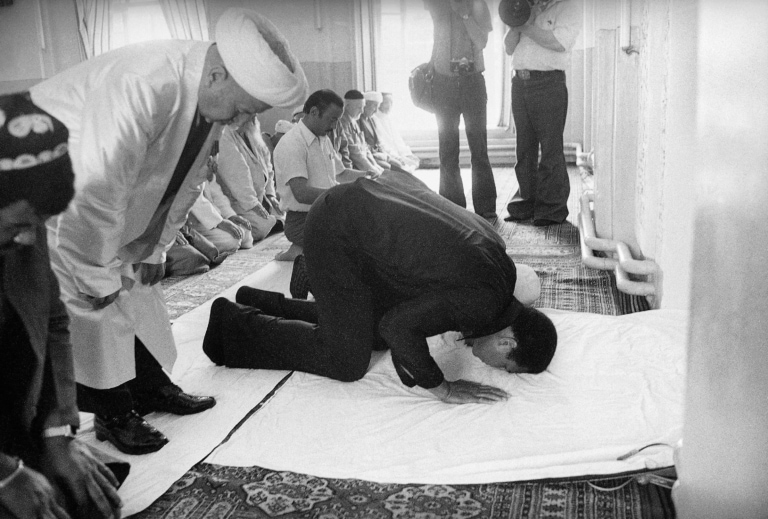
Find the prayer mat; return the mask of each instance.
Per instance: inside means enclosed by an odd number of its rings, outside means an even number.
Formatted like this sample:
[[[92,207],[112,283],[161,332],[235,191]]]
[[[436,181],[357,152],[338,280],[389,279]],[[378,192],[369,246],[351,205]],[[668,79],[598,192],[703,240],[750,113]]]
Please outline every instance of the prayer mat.
[[[588,268],[582,265],[579,233],[578,228],[568,222],[558,225],[543,227],[534,227],[531,222],[509,222],[501,220],[495,223],[496,229],[507,244],[507,252],[515,262],[530,266],[539,276],[541,283],[541,294],[534,306],[547,308],[612,315],[622,315],[650,309],[648,302],[644,297],[633,296],[617,290],[614,272]]]
[[[275,255],[288,248],[290,244],[282,232],[266,238],[249,249],[242,249],[227,258],[220,264],[205,273],[187,276],[169,276],[161,281],[170,318],[172,320],[204,303],[272,261]]]
[[[614,478],[597,481],[560,481],[471,485],[418,485],[384,484],[359,480],[321,478],[289,472],[278,472],[256,467],[229,467],[200,463],[194,467],[159,499],[141,513],[133,516],[138,519],[177,518],[213,519],[225,518],[238,519],[251,518],[396,519],[400,518],[423,519],[513,519],[569,519],[671,519],[676,516],[667,490],[653,485],[643,485],[625,478]],[[616,490],[596,490],[595,485],[603,488]]]

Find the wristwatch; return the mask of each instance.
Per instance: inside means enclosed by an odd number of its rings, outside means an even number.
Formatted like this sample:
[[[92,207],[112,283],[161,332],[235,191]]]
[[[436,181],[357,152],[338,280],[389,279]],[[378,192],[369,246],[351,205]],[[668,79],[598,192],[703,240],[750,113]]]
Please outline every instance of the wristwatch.
[[[56,427],[52,427],[44,429],[42,434],[43,438],[49,438],[62,436],[72,438],[76,436],[76,432],[75,428],[71,425],[64,425]]]

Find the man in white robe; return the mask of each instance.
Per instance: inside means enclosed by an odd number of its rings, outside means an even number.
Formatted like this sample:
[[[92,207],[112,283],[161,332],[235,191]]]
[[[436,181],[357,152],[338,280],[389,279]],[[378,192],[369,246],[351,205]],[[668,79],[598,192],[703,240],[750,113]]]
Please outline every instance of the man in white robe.
[[[382,100],[372,117],[378,124],[379,134],[378,134],[380,142],[383,148],[402,158],[406,166],[414,170],[418,168],[421,160],[415,155],[391,120],[390,113],[394,102],[392,93],[386,92],[381,92]]]
[[[138,454],[156,451],[169,440],[140,416],[155,410],[187,415],[214,406],[213,398],[188,395],[172,383],[161,367],[170,372],[177,354],[159,281],[163,278],[165,253],[198,196],[208,150],[223,124],[236,123],[275,106],[290,107],[306,97],[307,83],[301,67],[275,25],[250,9],[229,9],[217,21],[215,42],[157,41],[123,47],[77,65],[31,88],[32,101],[61,120],[69,130],[69,151],[75,173],[76,195],[68,209],[47,223],[52,265],[61,285],[62,298],[72,319],[71,330],[80,409],[95,413],[96,437],[111,442],[123,452]]]
[[[251,233],[249,239],[243,240],[242,247],[249,248],[270,234],[279,221],[278,231],[283,229],[284,213],[279,209],[276,194],[271,153],[262,136],[260,124],[256,116],[238,126],[231,125],[224,128],[219,141],[219,151],[217,155],[217,181],[224,194],[229,200],[234,211],[249,222]]]

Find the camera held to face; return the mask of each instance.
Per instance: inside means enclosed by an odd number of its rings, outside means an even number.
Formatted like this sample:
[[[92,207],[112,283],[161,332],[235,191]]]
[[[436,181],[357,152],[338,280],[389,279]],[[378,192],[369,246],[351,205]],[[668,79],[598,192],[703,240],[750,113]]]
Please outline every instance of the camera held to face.
[[[467,74],[475,72],[475,62],[465,57],[460,59],[452,59],[450,62],[450,68],[451,72],[461,74],[459,75]]]

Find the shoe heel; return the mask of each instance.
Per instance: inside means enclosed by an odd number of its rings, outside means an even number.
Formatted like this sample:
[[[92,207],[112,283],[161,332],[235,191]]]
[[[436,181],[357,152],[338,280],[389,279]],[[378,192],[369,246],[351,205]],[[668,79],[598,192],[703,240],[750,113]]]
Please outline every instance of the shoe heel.
[[[114,437],[110,434],[108,430],[103,429],[100,427],[95,427],[95,436],[97,440],[105,442],[109,442],[113,444],[115,443]]]

